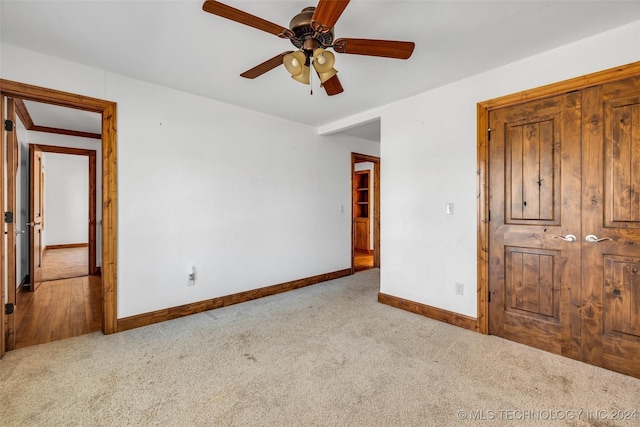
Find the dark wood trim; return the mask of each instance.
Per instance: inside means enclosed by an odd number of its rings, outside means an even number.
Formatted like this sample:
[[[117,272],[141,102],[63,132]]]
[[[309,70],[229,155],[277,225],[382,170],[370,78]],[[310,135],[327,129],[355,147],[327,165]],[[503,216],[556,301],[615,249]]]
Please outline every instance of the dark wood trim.
[[[15,103],[18,116],[25,127],[26,131],[32,131],[50,133],[97,139],[101,139],[103,135],[94,133],[74,130],[35,125],[29,112],[23,100],[24,99],[16,99]]]
[[[355,153],[352,152],[351,155],[351,192],[350,209],[351,217],[350,215],[351,225],[351,274],[355,273],[355,217],[356,213],[354,207],[356,196],[355,169],[355,164],[358,163]]]
[[[46,245],[44,249],[44,250],[63,249],[76,248],[85,247],[89,247],[89,243],[72,243],[70,244]]]
[[[376,163],[380,161],[380,157],[369,155],[357,153],[352,153],[355,157],[354,162],[357,163],[369,162]]]
[[[488,295],[489,255],[488,238],[489,234],[488,213],[489,208],[488,201],[489,188],[488,187],[488,153],[489,149],[488,142],[488,114],[482,114],[483,106],[477,105],[477,153],[478,157],[477,162],[477,188],[479,189],[477,199],[477,228],[478,232],[477,239],[477,318],[478,322],[477,327],[478,332],[488,334],[489,329],[488,318]]]
[[[29,284],[29,274],[26,274],[21,281],[19,287],[18,285],[17,293],[25,292],[24,291],[24,287]]]
[[[0,245],[0,359],[4,356],[7,347],[8,339],[9,325],[6,324],[8,319],[3,308],[6,299],[5,294],[6,279],[5,278],[5,246],[3,239]],[[0,174],[2,185],[0,185],[0,201],[4,202],[5,195],[4,192],[6,180],[4,179],[5,169],[4,149],[0,149]],[[6,111],[5,104],[5,98],[4,93],[0,93],[0,120],[4,123]],[[2,124],[0,127],[0,146],[4,146],[4,142],[6,139],[6,133],[5,128]],[[5,230],[4,220],[2,223],[0,236]]]
[[[640,61],[633,63],[574,78],[482,102],[477,104],[477,120],[478,130],[477,134],[478,178],[478,210],[477,215],[478,233],[477,238],[478,252],[477,267],[478,275],[477,279],[478,287],[477,330],[482,333],[488,334],[489,306],[488,299],[489,281],[489,261],[488,257],[489,237],[489,224],[488,151],[489,135],[488,128],[489,112],[496,109],[520,104],[536,100],[543,99],[594,86],[613,82],[640,75]]]
[[[117,326],[118,332],[149,325],[190,315],[219,308],[273,295],[332,280],[351,275],[351,269],[345,269],[332,272],[265,287],[193,303],[169,308],[118,319]]]
[[[381,258],[381,221],[381,208],[380,173],[381,163],[379,157],[378,161],[374,163],[374,213],[373,217],[374,221],[374,259],[373,266],[376,268],[380,268]]]
[[[22,99],[15,99],[14,101],[18,117],[24,126],[27,130],[31,129],[34,125],[31,117]]]
[[[104,273],[102,279],[102,298],[103,308],[102,331],[106,334],[117,332],[117,182],[117,110],[116,103],[104,100],[36,86],[3,79],[0,79],[0,93],[10,97],[41,102],[99,113],[102,115],[102,218],[102,269]]]
[[[80,137],[97,139],[101,139],[102,135],[89,132],[80,131],[65,129],[50,127],[35,125],[34,124],[31,128],[27,128],[28,131],[32,131],[49,133],[67,135],[69,136]]]
[[[6,224],[5,232],[7,236],[6,243],[7,290],[8,288],[7,302],[17,306],[17,243],[15,231],[19,215],[16,211],[17,205],[16,188],[17,176],[19,161],[19,151],[17,133],[17,113],[16,100],[10,98],[6,98],[7,110],[6,114],[8,119],[14,122],[13,130],[7,133],[3,141],[6,141],[5,149],[6,163],[5,180],[3,183],[6,193],[6,202],[5,206],[6,210],[14,213],[14,221]],[[15,329],[16,325],[15,316],[9,315],[7,318],[7,335],[6,350],[12,350],[16,348],[16,338]]]
[[[54,146],[38,144],[36,142],[36,145],[44,152],[63,154],[74,155],[88,156],[95,155],[96,150],[78,148],[59,146]]]
[[[112,103],[105,107],[102,113],[102,131],[103,135],[102,144],[102,261],[103,307],[103,318],[102,327],[105,334],[117,332],[117,292],[118,288],[117,267],[117,236],[118,232],[117,215],[117,152],[116,135],[117,123],[116,104]]]
[[[472,331],[476,331],[477,319],[471,317],[434,307],[382,293],[378,293],[378,302],[427,317]]]
[[[584,89],[589,87],[617,81],[640,75],[640,61],[633,63],[620,66],[551,84],[485,101],[478,104],[490,109],[494,109],[521,104],[535,100],[543,99],[570,92]]]

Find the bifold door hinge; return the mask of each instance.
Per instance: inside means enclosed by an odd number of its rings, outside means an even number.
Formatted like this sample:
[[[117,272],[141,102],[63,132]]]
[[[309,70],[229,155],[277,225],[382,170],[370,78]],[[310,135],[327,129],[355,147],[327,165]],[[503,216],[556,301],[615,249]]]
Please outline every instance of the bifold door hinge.
[[[5,132],[6,131],[13,131],[13,121],[9,120],[5,120],[4,125]]]
[[[491,139],[491,133],[493,130],[492,128],[488,128],[487,130],[488,138],[489,142]]]
[[[491,291],[489,291],[488,294],[488,302],[491,302]]]
[[[5,314],[8,315],[13,314],[14,310],[14,304],[12,303],[9,303],[5,304]]]
[[[5,212],[4,215],[4,219],[5,223],[13,223],[13,212]]]

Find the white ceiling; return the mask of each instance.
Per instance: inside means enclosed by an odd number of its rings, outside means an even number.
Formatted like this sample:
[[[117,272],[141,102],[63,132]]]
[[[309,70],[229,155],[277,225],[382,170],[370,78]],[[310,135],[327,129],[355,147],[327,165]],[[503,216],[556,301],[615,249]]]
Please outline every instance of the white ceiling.
[[[42,103],[24,100],[24,104],[34,124],[34,125],[92,133],[101,134],[102,118],[100,114],[82,110],[74,109]]]
[[[2,42],[62,58],[310,125],[320,126],[445,84],[640,19],[640,1],[483,1],[412,1],[352,0],[335,27],[335,36],[415,41],[414,55],[407,61],[336,53],[336,67],[345,92],[330,98],[317,86],[312,97],[309,88],[292,80],[282,66],[254,80],[242,79],[239,74],[283,51],[294,49],[289,41],[202,11],[202,1],[56,1],[28,1],[0,0],[0,38]],[[234,1],[225,3],[283,26],[304,7],[315,5],[315,0],[267,1]],[[359,135],[357,128],[350,131],[359,137],[370,138],[376,124],[367,124]]]

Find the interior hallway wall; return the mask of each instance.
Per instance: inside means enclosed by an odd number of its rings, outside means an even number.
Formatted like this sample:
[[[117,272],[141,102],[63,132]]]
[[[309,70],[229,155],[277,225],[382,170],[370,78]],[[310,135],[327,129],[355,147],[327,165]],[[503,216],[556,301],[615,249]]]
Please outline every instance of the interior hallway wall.
[[[43,163],[45,167],[45,184],[44,203],[45,225],[43,232],[43,246],[88,243],[89,190],[89,165],[88,156],[83,156],[44,152],[43,157]]]

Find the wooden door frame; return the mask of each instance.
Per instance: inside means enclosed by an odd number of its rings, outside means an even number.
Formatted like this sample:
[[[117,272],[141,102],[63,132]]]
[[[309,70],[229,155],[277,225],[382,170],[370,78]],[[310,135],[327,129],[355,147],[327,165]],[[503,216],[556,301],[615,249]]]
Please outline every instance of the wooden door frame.
[[[352,192],[351,207],[351,274],[355,273],[355,265],[354,261],[355,251],[355,216],[354,205],[353,182],[355,175],[355,164],[358,162],[372,162],[374,165],[373,171],[374,183],[373,193],[374,197],[374,210],[373,219],[374,223],[373,238],[374,248],[373,263],[373,267],[380,267],[380,179],[380,157],[351,152],[351,184]]]
[[[29,238],[29,292],[35,292],[42,282],[42,257],[43,253],[42,242],[42,231],[44,227],[44,177],[42,157],[43,153],[35,144],[29,144],[28,147],[29,158],[28,175],[29,208],[28,212]],[[36,205],[40,211],[36,211]],[[41,222],[35,222],[38,218]],[[37,245],[38,251],[36,251],[36,241]],[[35,226],[39,226],[38,231]]]
[[[477,309],[476,328],[479,333],[489,334],[489,305],[488,301],[489,281],[489,189],[488,179],[489,163],[489,142],[490,130],[488,126],[489,113],[493,110],[560,95],[594,86],[608,83],[640,75],[640,61],[625,65],[582,76],[482,102],[477,104],[477,163],[478,169],[477,230]]]
[[[59,154],[85,156],[88,157],[88,178],[89,182],[88,191],[88,243],[89,247],[88,266],[88,273],[93,276],[99,272],[96,265],[97,225],[97,213],[96,196],[97,192],[96,173],[96,150],[44,145],[35,143],[29,145],[35,145],[44,153],[55,153]]]
[[[6,284],[4,268],[5,262],[5,245],[3,239],[0,243],[0,358],[4,355],[8,342],[5,333],[13,327],[13,318],[7,319],[5,312],[5,288]],[[0,185],[0,199],[4,208],[5,178],[5,166],[4,168],[5,159],[4,150],[6,133],[4,124],[6,108],[5,107],[5,98],[4,94],[0,93],[0,119],[3,123],[0,127],[0,177],[2,177],[2,185]],[[2,221],[2,226],[0,230],[0,235],[4,235],[5,227],[4,221]],[[5,323],[9,321],[8,325]]]
[[[117,332],[117,166],[116,103],[109,101],[31,85],[8,80],[0,79],[0,93],[5,96],[99,113],[102,117],[102,269],[102,333],[109,334]],[[0,274],[4,275],[4,253],[0,252],[1,259]],[[4,337],[4,322],[0,327],[0,331]],[[3,182],[1,195],[6,183]]]

